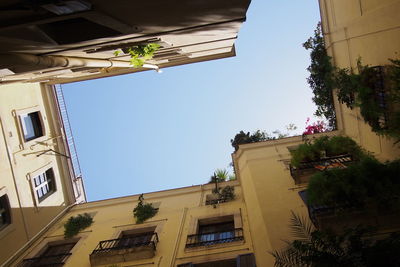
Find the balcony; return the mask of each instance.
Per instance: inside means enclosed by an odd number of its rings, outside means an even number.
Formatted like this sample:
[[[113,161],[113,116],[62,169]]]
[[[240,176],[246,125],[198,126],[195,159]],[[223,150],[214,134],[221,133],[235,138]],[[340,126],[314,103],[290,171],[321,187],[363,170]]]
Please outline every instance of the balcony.
[[[290,165],[290,173],[294,180],[296,184],[307,183],[312,175],[317,172],[332,168],[343,167],[354,161],[352,155],[346,154],[345,155],[341,155],[323,158],[317,161],[311,161],[303,162],[297,167]]]
[[[156,246],[159,240],[157,233],[147,233],[142,235],[136,235],[133,237],[124,237],[116,239],[101,241],[93,251],[90,255],[91,266],[94,266],[106,264],[113,264],[117,263],[149,258],[155,257]]]
[[[368,227],[373,227],[382,230],[392,230],[400,227],[400,215],[398,212],[389,209],[385,210],[379,209],[372,204],[370,204],[363,208],[358,208],[351,206],[330,207],[328,206],[309,206],[308,209],[310,218],[315,226],[320,230],[325,230],[329,229],[335,232],[340,232],[347,228],[353,228],[362,225]]]
[[[42,256],[33,258],[25,259],[22,262],[19,266],[20,267],[32,267],[53,266],[51,267],[63,266],[66,259],[73,253],[66,253],[64,254],[53,255],[47,256]]]
[[[190,235],[188,236],[186,244],[186,248],[191,248],[205,246],[211,246],[213,245],[229,243],[244,240],[243,232],[243,228],[239,228],[229,231],[224,231],[207,233]]]

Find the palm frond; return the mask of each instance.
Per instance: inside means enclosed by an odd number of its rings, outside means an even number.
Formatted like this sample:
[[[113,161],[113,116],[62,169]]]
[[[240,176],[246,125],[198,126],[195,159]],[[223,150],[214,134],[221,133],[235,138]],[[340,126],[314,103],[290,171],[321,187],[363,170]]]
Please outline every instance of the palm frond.
[[[292,216],[290,220],[290,231],[294,238],[300,241],[310,242],[312,238],[312,232],[315,230],[313,224],[306,218],[302,216],[298,215],[292,211],[291,210]]]
[[[289,245],[286,249],[279,251],[270,252],[271,255],[274,256],[275,260],[274,266],[277,267],[308,267],[309,265],[302,260],[302,255],[299,254],[297,250],[290,246]]]

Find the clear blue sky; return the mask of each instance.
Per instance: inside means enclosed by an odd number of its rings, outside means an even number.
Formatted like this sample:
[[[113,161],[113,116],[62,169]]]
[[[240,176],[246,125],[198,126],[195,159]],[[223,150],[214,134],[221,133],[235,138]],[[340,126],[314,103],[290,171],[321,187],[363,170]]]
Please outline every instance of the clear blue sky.
[[[312,117],[315,107],[311,101],[311,91],[306,82],[309,53],[301,45],[312,34],[320,18],[317,0],[300,1],[288,0],[271,1],[253,0],[247,14],[247,21],[243,24],[236,42],[237,57],[164,69],[162,75],[152,71],[63,85],[64,93],[89,201],[206,183],[215,169],[228,167],[233,149],[229,141],[241,130],[252,132],[259,129],[271,132],[277,129],[283,130],[288,123],[295,123],[302,131],[307,117]]]

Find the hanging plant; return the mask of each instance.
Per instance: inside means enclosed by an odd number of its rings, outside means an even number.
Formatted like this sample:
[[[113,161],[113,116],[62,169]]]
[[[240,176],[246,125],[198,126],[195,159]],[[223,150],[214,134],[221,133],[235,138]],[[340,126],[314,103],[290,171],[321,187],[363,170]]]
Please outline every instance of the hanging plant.
[[[93,223],[93,218],[87,213],[83,213],[85,214],[80,214],[76,216],[70,217],[64,225],[64,237],[66,238],[70,238],[76,235],[77,234],[82,230],[88,227]]]
[[[153,217],[157,214],[158,210],[159,209],[154,208],[151,203],[144,203],[144,198],[142,193],[137,200],[139,201],[137,205],[134,209],[133,212],[134,216],[136,219],[136,223],[138,224],[142,223],[148,219]]]
[[[121,49],[114,52],[114,56],[118,56],[122,53],[129,55],[130,55],[131,59],[130,60],[130,64],[134,67],[142,67],[145,63],[148,60],[152,59],[154,55],[154,54],[160,47],[160,45],[155,43],[149,43],[151,44],[142,45],[138,45]]]
[[[359,107],[362,116],[365,122],[369,124],[374,132],[400,139],[400,111],[399,107],[400,99],[400,60],[394,60],[390,59],[392,65],[372,67],[367,65],[362,65],[360,58],[357,62],[358,74],[349,69],[341,69],[336,72],[335,77],[335,83],[338,90],[338,97],[339,101],[345,104],[350,108]]]

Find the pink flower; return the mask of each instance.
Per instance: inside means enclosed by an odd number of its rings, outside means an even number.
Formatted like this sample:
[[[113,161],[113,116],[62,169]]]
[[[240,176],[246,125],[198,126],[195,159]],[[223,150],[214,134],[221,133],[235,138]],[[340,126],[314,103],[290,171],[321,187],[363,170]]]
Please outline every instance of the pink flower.
[[[326,124],[322,121],[318,121],[311,124],[309,124],[310,120],[310,118],[307,118],[306,123],[305,132],[304,130],[303,135],[307,135],[319,133],[325,132],[327,131],[326,126]]]

